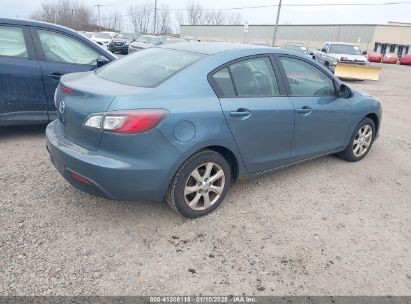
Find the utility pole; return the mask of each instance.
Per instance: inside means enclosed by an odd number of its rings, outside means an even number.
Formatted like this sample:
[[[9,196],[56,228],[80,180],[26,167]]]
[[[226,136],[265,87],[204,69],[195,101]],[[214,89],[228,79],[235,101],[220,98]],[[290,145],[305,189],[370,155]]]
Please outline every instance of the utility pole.
[[[280,12],[281,10],[282,0],[279,0],[278,8],[277,11],[276,22],[273,36],[272,45],[273,46],[275,46],[276,41],[277,37],[278,28],[279,22]]]
[[[98,16],[99,30],[101,33],[101,20],[100,11],[100,7],[103,5],[99,4],[94,5],[97,7],[98,11]]]
[[[157,0],[155,0],[154,15],[154,34],[156,34],[157,18]]]

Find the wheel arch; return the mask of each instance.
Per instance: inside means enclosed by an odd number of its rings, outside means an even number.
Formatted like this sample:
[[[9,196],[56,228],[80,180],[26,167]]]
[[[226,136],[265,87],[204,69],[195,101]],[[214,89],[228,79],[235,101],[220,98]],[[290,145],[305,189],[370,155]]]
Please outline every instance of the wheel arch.
[[[379,129],[379,125],[380,125],[378,116],[374,113],[370,113],[368,114],[363,118],[369,118],[374,122],[376,130],[376,134],[377,134]]]
[[[232,175],[232,181],[237,181],[239,174],[240,170],[239,166],[239,162],[237,158],[233,152],[229,149],[225,147],[216,145],[214,146],[209,146],[204,148],[199,151],[201,151],[206,149],[214,151],[222,155],[227,161],[229,163]],[[200,152],[198,151],[196,153]]]

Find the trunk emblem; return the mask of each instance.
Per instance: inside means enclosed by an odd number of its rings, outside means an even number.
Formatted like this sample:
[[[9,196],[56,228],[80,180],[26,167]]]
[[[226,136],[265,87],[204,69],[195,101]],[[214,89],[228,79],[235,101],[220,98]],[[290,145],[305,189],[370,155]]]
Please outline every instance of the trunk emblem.
[[[64,113],[65,109],[65,105],[64,101],[61,101],[59,105],[59,111],[62,115]]]

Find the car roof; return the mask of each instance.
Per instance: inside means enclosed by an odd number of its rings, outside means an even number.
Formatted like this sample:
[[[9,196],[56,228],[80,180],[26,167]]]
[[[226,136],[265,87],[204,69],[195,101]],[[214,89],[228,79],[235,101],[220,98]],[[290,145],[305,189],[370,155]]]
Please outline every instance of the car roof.
[[[85,42],[90,40],[82,34],[76,31],[66,27],[50,23],[32,20],[22,19],[21,19],[0,18],[0,24],[5,24],[13,26],[13,25],[20,26],[31,26],[40,28],[56,30],[66,34],[74,36],[81,40],[85,41]],[[103,49],[102,50],[102,51],[104,55],[112,60],[114,60],[116,57],[109,52]]]
[[[332,42],[326,42],[326,44],[334,44],[345,45],[349,45],[358,46],[359,44],[354,43],[338,42],[334,42],[330,41]]]
[[[52,29],[54,29],[69,33],[77,32],[66,27],[50,23],[39,21],[24,19],[18,19],[0,18],[0,23],[3,24],[15,25],[32,26],[42,27]]]
[[[304,47],[304,44],[302,43],[285,43],[284,46],[291,45],[303,45]]]
[[[232,43],[220,42],[183,42],[176,44],[169,44],[161,46],[163,48],[178,50],[186,51],[204,54],[209,55],[213,55],[218,53],[230,51],[234,50],[249,49],[261,49],[268,50],[272,51],[278,49],[272,47],[260,46],[249,44]]]

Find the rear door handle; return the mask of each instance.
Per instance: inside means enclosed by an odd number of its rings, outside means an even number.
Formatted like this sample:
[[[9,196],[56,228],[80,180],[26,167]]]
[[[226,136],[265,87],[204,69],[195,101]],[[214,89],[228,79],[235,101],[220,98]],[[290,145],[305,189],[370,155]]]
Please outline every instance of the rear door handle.
[[[299,109],[297,109],[297,113],[308,114],[312,112],[312,108],[308,107],[309,106],[305,106]]]
[[[48,76],[53,78],[56,79],[60,79],[63,74],[59,73],[51,73],[53,74],[48,74]]]
[[[247,109],[239,108],[241,109],[235,110],[237,111],[232,111],[230,112],[230,116],[235,117],[246,117],[251,115],[251,111]]]

